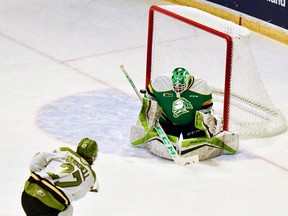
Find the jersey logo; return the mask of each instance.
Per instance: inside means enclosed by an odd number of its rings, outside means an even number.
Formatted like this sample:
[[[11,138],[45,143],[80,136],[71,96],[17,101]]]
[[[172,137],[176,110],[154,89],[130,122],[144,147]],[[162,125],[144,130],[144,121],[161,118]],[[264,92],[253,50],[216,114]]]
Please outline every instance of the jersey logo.
[[[173,97],[173,94],[171,93],[163,93],[163,97]]]
[[[189,95],[189,97],[198,98],[198,95]]]
[[[184,114],[189,112],[188,109],[193,109],[193,107],[191,103],[192,102],[190,102],[185,98],[180,98],[176,100],[175,100],[172,105],[172,109],[173,117],[177,118],[183,114]]]
[[[38,195],[43,196],[41,197],[45,196],[45,194],[42,190],[38,190],[36,191]]]

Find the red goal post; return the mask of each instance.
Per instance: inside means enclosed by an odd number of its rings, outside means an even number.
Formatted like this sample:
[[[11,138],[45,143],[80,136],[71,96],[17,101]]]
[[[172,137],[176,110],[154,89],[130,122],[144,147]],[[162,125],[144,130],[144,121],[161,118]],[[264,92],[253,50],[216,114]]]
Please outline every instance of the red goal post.
[[[206,80],[212,89],[214,102],[215,113],[223,117],[224,125],[224,130],[228,130],[237,131],[243,137],[260,137],[272,135],[282,132],[286,129],[286,121],[282,114],[272,103],[266,91],[256,66],[250,44],[250,31],[247,29],[230,22],[194,8],[175,5],[156,6],[152,5],[149,12],[146,73],[146,88],[151,80],[161,74],[170,76],[173,69],[177,67],[185,67],[192,75]]]

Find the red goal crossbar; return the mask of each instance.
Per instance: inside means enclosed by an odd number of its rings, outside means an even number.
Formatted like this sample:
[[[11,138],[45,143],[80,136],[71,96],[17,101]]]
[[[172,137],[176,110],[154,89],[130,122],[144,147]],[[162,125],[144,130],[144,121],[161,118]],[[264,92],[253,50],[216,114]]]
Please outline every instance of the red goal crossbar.
[[[147,52],[146,71],[146,84],[145,82],[146,89],[151,79],[152,56],[153,50],[153,44],[154,22],[154,13],[161,13],[165,15],[173,18],[179,21],[183,22],[196,28],[198,28],[223,39],[226,40],[226,60],[225,73],[224,95],[223,114],[223,119],[224,123],[223,128],[224,130],[228,130],[229,122],[229,114],[230,92],[231,70],[232,59],[232,55],[233,41],[231,36],[229,35],[199,23],[175,13],[172,12],[160,7],[154,5],[150,7],[149,13],[148,30]]]

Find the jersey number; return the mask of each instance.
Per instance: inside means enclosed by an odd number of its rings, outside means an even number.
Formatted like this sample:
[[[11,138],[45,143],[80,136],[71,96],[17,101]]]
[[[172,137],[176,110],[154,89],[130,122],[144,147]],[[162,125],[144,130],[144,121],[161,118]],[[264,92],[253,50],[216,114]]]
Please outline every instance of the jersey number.
[[[64,168],[60,173],[72,173],[72,175],[75,179],[75,181],[63,182],[57,181],[56,180],[55,185],[60,187],[62,188],[67,187],[72,187],[80,185],[82,182],[81,175],[79,170],[75,171],[73,170],[75,169],[74,166],[68,163],[65,163],[60,166]],[[48,174],[52,179],[56,179],[60,178],[59,175],[52,173],[49,172]]]

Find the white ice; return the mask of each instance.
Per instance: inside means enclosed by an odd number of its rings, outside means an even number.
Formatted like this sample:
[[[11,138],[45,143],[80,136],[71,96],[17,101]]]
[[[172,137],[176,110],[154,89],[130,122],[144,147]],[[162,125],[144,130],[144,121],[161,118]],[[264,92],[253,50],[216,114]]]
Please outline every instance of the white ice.
[[[0,185],[0,216],[19,216],[24,215],[21,205],[21,195],[25,181],[29,175],[28,165],[36,151],[46,151],[62,146],[74,148],[81,137],[89,136],[98,140],[100,151],[99,156],[94,166],[100,183],[100,193],[90,193],[84,198],[73,203],[75,216],[99,215],[104,216],[173,216],[177,215],[226,216],[288,216],[288,132],[273,137],[244,140],[240,140],[240,152],[234,156],[223,156],[197,164],[191,168],[180,167],[171,162],[151,155],[144,150],[129,145],[129,127],[135,120],[140,107],[139,101],[118,66],[123,63],[139,88],[144,88],[148,9],[153,4],[168,4],[160,1],[135,0],[0,0],[0,135],[1,184]],[[286,93],[288,92],[288,47],[265,37],[253,33],[252,44],[258,68],[268,92],[274,103],[288,119],[288,105]]]

